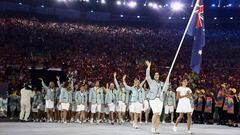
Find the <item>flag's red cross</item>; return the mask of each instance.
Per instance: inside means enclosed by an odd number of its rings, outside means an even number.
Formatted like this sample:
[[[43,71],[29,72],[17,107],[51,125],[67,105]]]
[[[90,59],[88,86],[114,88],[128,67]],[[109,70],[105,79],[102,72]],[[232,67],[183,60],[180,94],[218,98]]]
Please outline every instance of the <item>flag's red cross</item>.
[[[202,22],[204,21],[204,15],[203,17],[204,9],[204,4],[203,6],[200,2],[202,0],[199,0],[199,4],[198,2],[197,8],[195,12],[197,14],[196,25],[197,30],[198,29],[202,27],[203,26]]]

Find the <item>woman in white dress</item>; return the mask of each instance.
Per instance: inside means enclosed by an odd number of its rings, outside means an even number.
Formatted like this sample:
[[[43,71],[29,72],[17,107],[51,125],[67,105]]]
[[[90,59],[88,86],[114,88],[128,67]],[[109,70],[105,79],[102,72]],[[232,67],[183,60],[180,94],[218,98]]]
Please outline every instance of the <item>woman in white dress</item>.
[[[190,101],[190,99],[192,96],[192,92],[190,88],[188,86],[187,88],[188,82],[189,81],[185,78],[183,78],[181,82],[182,86],[178,87],[176,91],[177,91],[178,106],[177,107],[176,112],[180,114],[179,115],[173,128],[174,131],[177,131],[177,126],[178,124],[182,119],[185,113],[187,114],[187,131],[188,129],[187,133],[191,134],[190,128],[192,117],[191,118],[192,109]]]

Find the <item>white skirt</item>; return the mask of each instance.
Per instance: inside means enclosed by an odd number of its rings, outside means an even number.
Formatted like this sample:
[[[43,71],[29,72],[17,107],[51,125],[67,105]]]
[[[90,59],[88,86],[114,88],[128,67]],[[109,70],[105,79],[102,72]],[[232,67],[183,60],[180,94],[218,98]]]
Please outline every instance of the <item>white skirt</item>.
[[[63,110],[67,110],[68,112],[70,105],[70,103],[61,103],[61,109]]]
[[[77,112],[84,111],[85,111],[85,105],[81,104],[79,105],[77,105],[76,110]]]
[[[176,111],[178,113],[191,113],[192,111],[191,103],[190,102],[189,98],[183,98],[179,99],[179,100]]]
[[[45,108],[48,109],[53,109],[54,107],[54,102],[50,100],[46,100],[46,103]]]

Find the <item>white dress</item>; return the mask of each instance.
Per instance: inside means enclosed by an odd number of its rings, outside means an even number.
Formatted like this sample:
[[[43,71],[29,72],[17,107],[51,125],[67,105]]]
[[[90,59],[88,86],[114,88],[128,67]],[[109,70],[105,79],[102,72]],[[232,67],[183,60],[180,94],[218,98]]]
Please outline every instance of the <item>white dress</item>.
[[[182,98],[179,99],[176,111],[178,113],[191,113],[192,111],[191,102],[190,104],[190,99],[186,97]],[[183,86],[179,87],[178,87],[176,91],[180,93],[180,96],[184,96],[187,92],[192,93],[191,89],[187,87],[181,87]]]

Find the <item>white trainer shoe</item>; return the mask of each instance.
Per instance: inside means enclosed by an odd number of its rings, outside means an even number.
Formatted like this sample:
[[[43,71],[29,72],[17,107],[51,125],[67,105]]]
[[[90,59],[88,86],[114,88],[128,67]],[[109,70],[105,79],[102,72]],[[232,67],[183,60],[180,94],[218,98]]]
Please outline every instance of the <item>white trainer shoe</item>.
[[[176,132],[177,131],[177,127],[174,125],[173,127],[173,131]]]

